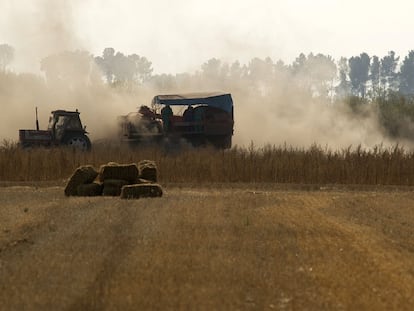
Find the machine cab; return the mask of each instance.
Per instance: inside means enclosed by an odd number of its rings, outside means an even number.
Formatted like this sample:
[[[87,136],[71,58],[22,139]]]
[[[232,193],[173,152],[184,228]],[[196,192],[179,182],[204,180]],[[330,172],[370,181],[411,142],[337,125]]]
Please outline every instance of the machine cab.
[[[78,111],[72,112],[62,110],[52,111],[51,117],[50,115],[49,119],[48,130],[52,132],[55,140],[61,141],[68,132],[75,132],[86,133],[85,129],[82,126]]]

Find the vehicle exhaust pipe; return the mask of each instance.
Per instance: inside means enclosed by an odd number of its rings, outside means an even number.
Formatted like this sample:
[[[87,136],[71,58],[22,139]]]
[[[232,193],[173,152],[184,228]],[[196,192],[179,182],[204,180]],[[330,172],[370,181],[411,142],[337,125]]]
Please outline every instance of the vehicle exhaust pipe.
[[[38,107],[35,108],[36,118],[36,130],[39,131],[39,127],[38,114]]]

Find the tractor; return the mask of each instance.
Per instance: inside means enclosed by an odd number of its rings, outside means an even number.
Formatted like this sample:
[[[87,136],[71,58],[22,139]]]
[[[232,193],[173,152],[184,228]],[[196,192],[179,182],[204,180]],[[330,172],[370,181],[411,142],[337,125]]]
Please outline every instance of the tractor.
[[[224,149],[231,148],[234,123],[233,101],[231,95],[227,93],[219,93],[203,93],[158,95],[154,97],[151,104],[151,108],[147,106],[141,106],[137,113],[131,113],[127,115],[118,117],[119,135],[122,142],[127,142],[132,146],[146,143],[167,141],[174,144],[184,140],[195,147],[202,146],[211,145],[220,149]],[[165,107],[171,110],[169,114],[163,113]]]
[[[36,130],[22,129],[19,130],[19,143],[22,148],[41,147],[66,146],[85,151],[91,150],[91,143],[86,131],[86,126],[83,128],[80,118],[78,110],[74,111],[56,110],[51,112],[51,116],[49,118],[49,122],[47,130],[40,130],[38,121],[37,108],[36,109]]]

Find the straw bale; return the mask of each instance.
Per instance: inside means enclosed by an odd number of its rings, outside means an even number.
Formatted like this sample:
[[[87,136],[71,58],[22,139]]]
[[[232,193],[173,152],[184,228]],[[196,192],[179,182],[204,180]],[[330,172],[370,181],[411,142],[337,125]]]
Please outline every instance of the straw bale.
[[[122,187],[129,184],[128,181],[124,180],[114,179],[108,179],[103,182],[103,190],[102,194],[105,196],[118,196],[122,193],[121,192]]]
[[[150,160],[143,160],[138,163],[139,174],[139,178],[149,180],[153,182],[157,182],[157,167],[155,162]]]
[[[92,183],[95,179],[97,177],[98,173],[91,165],[85,165],[87,166],[82,166],[76,169],[72,176],[70,177],[68,182],[65,188],[64,192],[66,196],[75,196],[78,194],[77,191],[78,186],[84,184],[88,184]]]
[[[86,184],[79,185],[77,189],[77,194],[80,196],[101,196],[103,191],[103,184],[95,182],[94,183]]]
[[[158,184],[153,183],[151,184],[141,184],[127,185],[123,187],[122,186],[121,197],[123,199],[136,199],[146,197],[160,197],[163,195],[163,191],[160,185]]]
[[[135,183],[138,178],[138,173],[139,173],[137,165],[135,163],[129,164],[119,164],[112,162],[107,164],[100,167],[99,179],[102,183],[109,179],[124,180],[128,181],[130,183]]]

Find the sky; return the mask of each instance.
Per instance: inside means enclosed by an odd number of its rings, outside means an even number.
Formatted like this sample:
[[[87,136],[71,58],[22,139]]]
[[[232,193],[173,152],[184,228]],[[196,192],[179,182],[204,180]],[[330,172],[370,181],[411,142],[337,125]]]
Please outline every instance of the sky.
[[[239,61],[246,64],[253,57],[270,57],[275,61],[280,59],[290,64],[300,53],[323,53],[338,59],[342,56],[349,57],[365,52],[370,55],[385,56],[391,49],[404,58],[413,47],[412,38],[414,2],[407,0],[382,1],[358,0],[213,0],[206,1],[194,0],[134,0],[0,0],[0,44],[5,43],[12,45],[17,52],[12,69],[16,71],[39,71],[39,61],[47,55],[65,50],[86,50],[95,55],[100,55],[105,47],[111,47],[126,54],[134,53],[146,57],[152,62],[155,73],[168,73],[193,72],[209,59],[215,57],[227,62]]]

